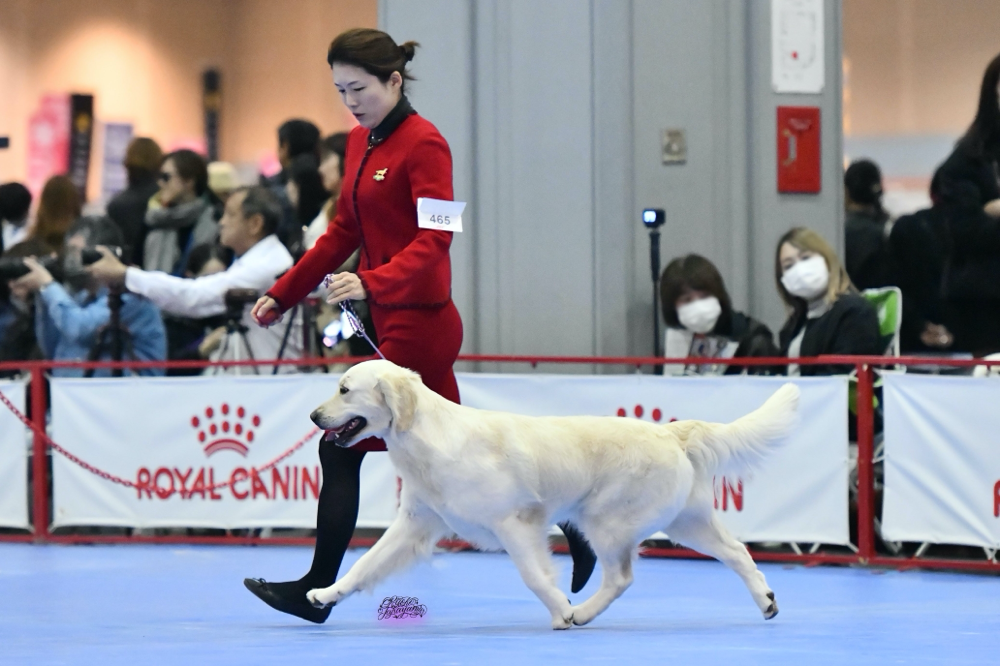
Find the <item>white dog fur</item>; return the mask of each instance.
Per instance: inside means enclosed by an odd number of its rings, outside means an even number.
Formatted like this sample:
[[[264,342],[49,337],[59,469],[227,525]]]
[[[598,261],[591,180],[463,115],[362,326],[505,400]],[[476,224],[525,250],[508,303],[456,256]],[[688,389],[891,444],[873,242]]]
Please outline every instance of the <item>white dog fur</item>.
[[[633,579],[632,566],[640,541],[657,530],[664,530],[671,539],[722,561],[742,578],[766,620],[778,614],[775,597],[744,546],[727,533],[713,512],[713,475],[747,468],[793,428],[800,390],[793,384],[784,385],[756,411],[728,425],[689,420],[660,425],[616,417],[531,417],[475,409],[451,403],[423,386],[417,374],[384,360],[361,363],[342,375],[340,392],[313,412],[312,418],[319,427],[344,434],[343,447],[370,436],[382,437],[402,483],[401,503],[397,517],[378,542],[334,585],[308,592],[309,601],[319,607],[338,603],[355,592],[371,589],[389,575],[430,554],[439,539],[452,533],[484,549],[507,551],[525,582],[551,613],[553,629],[588,624],[628,588]],[[550,525],[563,520],[573,521],[587,536],[603,568],[603,580],[597,593],[574,607],[557,586],[547,535]],[[358,432],[355,417],[362,417],[368,424]]]

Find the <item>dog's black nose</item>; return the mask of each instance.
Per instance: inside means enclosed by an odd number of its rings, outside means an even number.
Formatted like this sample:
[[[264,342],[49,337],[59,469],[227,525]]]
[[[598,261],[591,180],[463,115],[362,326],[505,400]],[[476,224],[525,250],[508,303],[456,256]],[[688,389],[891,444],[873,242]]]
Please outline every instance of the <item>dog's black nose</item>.
[[[320,408],[316,408],[310,415],[310,419],[311,419],[315,425],[320,425],[319,421],[321,416]]]

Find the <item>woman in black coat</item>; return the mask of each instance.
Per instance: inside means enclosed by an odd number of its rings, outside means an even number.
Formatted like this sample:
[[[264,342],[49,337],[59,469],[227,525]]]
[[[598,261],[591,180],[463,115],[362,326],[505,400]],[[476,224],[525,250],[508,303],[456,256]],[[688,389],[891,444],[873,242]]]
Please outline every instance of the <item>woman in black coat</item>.
[[[818,233],[805,228],[793,228],[778,241],[775,262],[775,272],[779,294],[788,307],[790,314],[778,336],[782,355],[789,357],[808,357],[824,355],[883,355],[889,342],[880,336],[878,315],[874,306],[858,294],[833,249]],[[787,371],[792,375],[825,375],[850,373],[854,366],[826,365],[792,366]]]
[[[940,191],[952,243],[952,251],[943,286],[948,320],[955,337],[955,349],[980,355],[1000,350],[1000,89],[1000,54],[988,66],[983,78],[976,117],[949,157],[939,169]]]

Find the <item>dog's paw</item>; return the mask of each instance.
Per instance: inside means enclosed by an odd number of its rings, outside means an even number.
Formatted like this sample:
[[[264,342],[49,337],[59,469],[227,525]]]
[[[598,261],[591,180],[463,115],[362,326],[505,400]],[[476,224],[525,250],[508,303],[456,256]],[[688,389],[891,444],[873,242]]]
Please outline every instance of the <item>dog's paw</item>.
[[[770,620],[777,616],[778,612],[778,606],[776,602],[774,592],[770,592],[766,595],[771,601],[770,605],[763,611],[763,615],[765,620]]]
[[[336,599],[336,594],[329,591],[331,588],[325,588],[323,589],[313,589],[306,593],[306,597],[310,604],[317,608],[324,608],[331,605],[335,605]]]
[[[555,630],[564,630],[570,628],[574,623],[574,618],[572,613],[570,613],[569,617],[553,616],[552,627]]]

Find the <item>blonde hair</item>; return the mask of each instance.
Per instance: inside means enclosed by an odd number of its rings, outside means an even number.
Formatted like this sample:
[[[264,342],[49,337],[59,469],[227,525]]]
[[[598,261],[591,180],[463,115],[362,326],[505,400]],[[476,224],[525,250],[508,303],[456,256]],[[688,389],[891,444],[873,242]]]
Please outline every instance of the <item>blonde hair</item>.
[[[810,229],[802,227],[796,227],[785,233],[778,242],[775,254],[775,276],[778,292],[782,299],[789,308],[793,310],[805,307],[804,299],[791,295],[785,288],[781,280],[783,273],[780,258],[781,248],[786,242],[799,250],[815,252],[823,257],[827,265],[830,275],[829,283],[825,299],[829,303],[833,303],[840,296],[846,293],[853,293],[857,291],[833,248],[828,244],[822,236]]]

